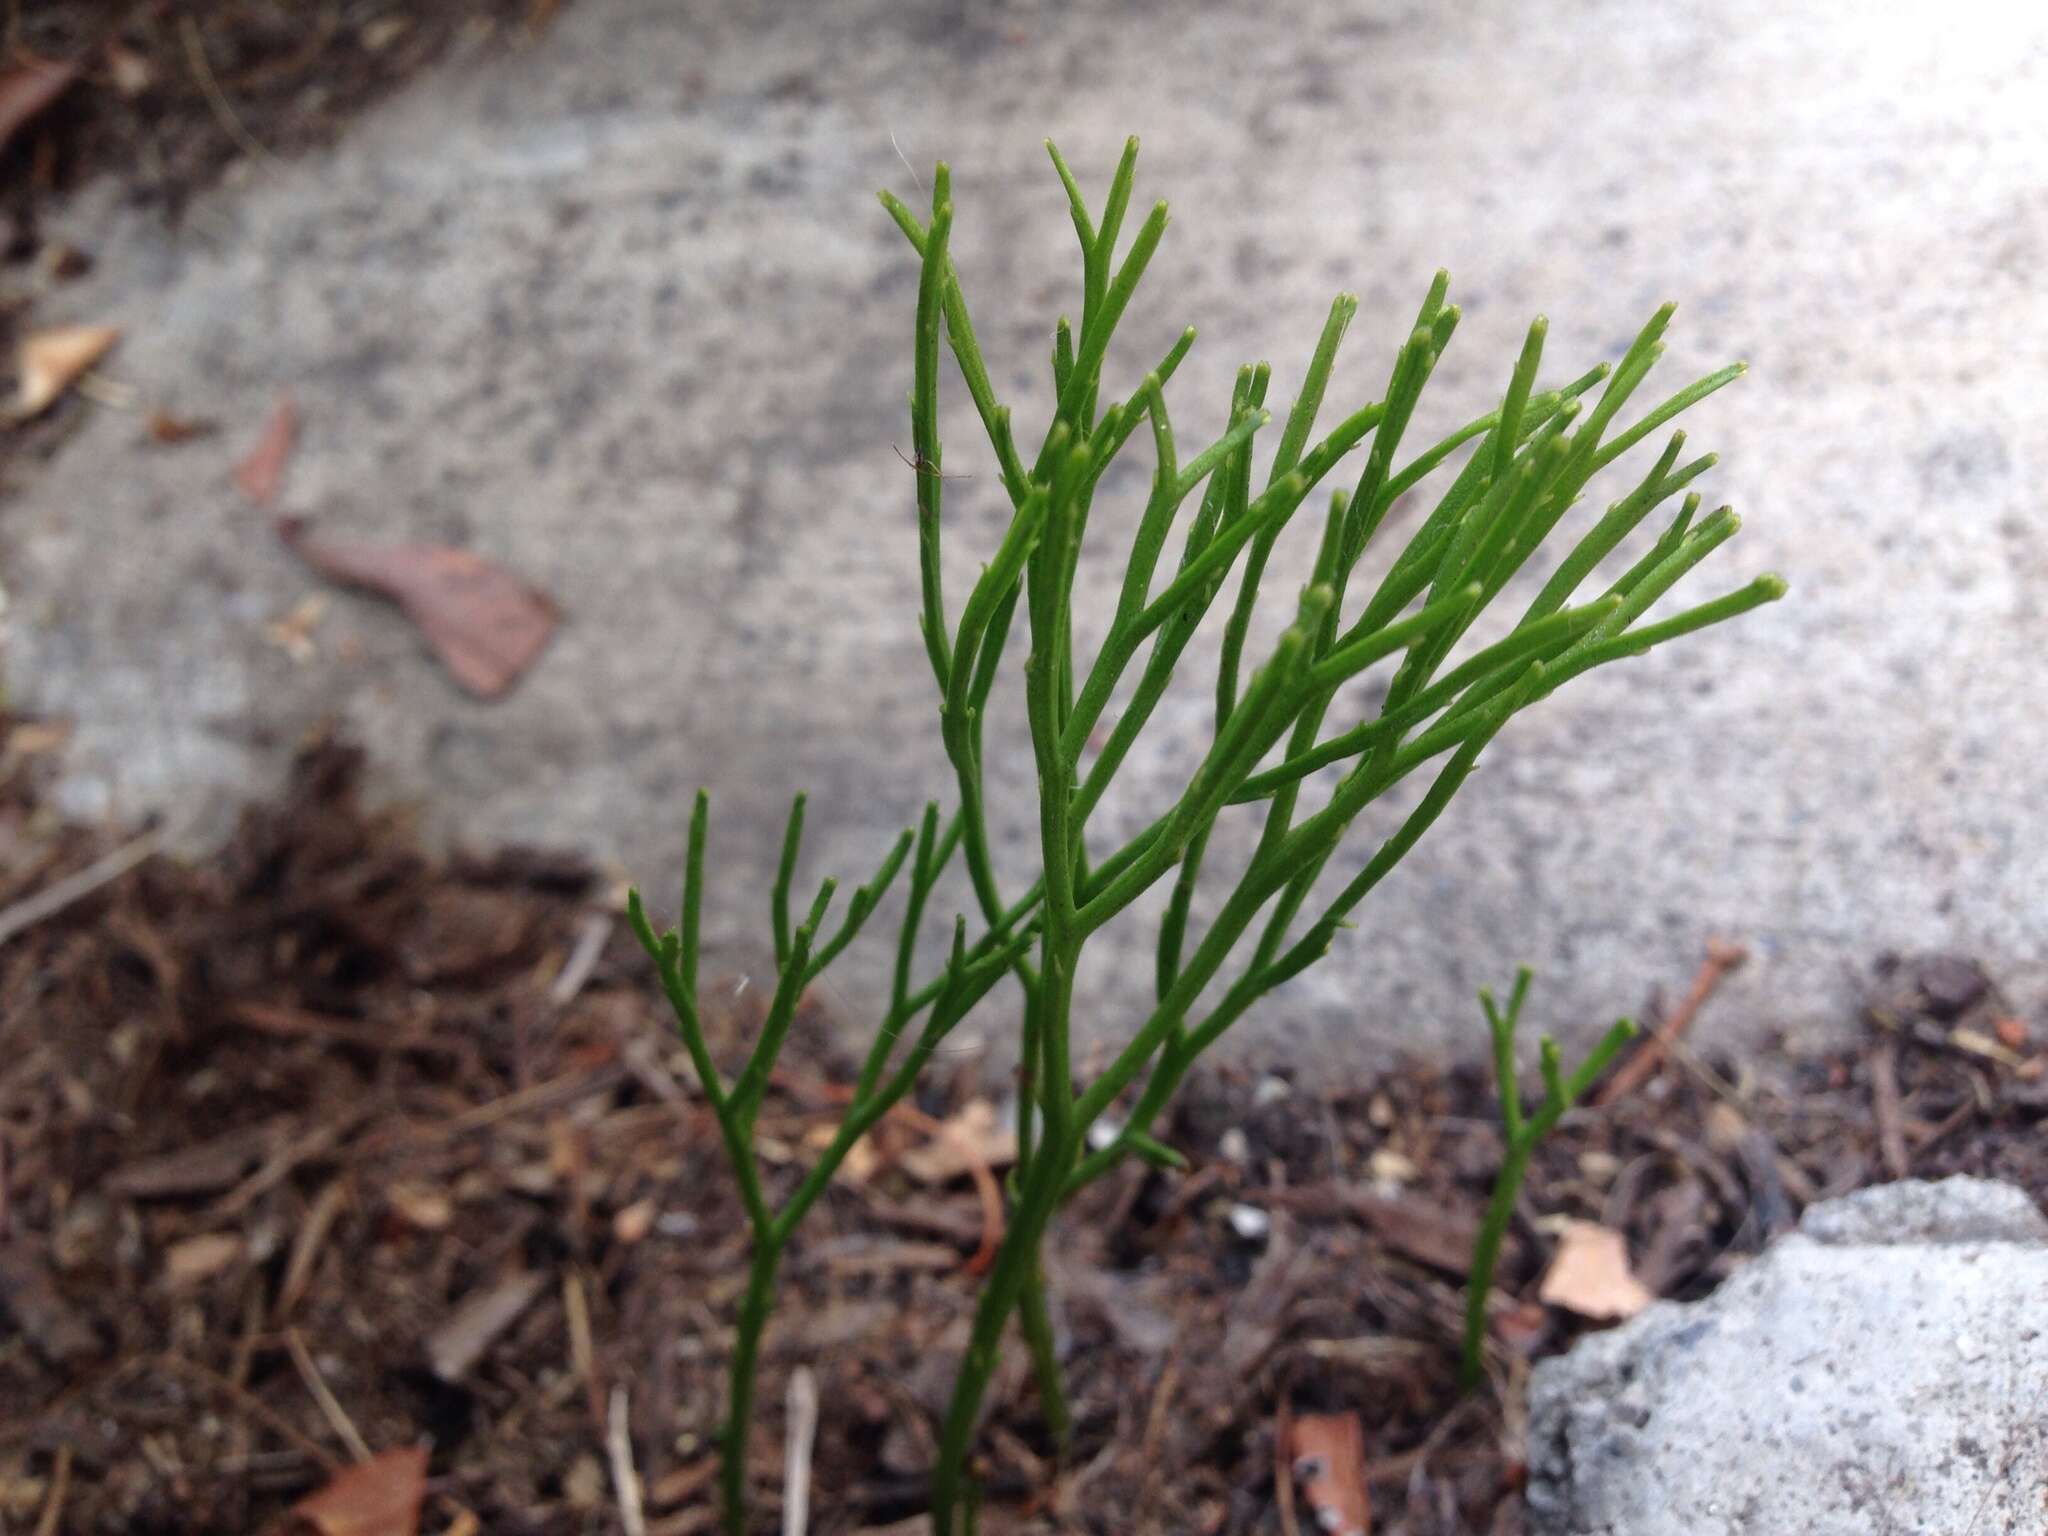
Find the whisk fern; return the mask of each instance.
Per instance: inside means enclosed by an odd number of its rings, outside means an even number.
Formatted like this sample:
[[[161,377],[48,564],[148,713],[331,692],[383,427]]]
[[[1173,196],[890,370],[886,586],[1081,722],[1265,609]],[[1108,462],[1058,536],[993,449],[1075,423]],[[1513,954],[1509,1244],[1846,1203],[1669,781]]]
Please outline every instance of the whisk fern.
[[[1336,298],[1260,475],[1273,373],[1264,362],[1238,370],[1222,435],[1183,461],[1165,392],[1195,338],[1186,330],[1123,397],[1104,389],[1111,340],[1169,225],[1165,203],[1154,205],[1118,254],[1134,191],[1137,143],[1128,143],[1097,214],[1054,149],[1082,254],[1080,322],[1053,327],[1051,423],[1027,460],[981,352],[950,246],[954,215],[947,167],[937,166],[928,215],[881,195],[919,262],[910,398],[923,639],[956,808],[906,832],[827,938],[829,881],[799,922],[789,901],[804,808],[793,811],[772,902],[778,984],[752,1054],[727,1086],[704,1040],[695,997],[706,803],[694,813],[679,930],[657,934],[635,895],[629,916],[657,969],[731,1160],[754,1235],[753,1266],[739,1321],[723,1450],[726,1530],[746,1529],[744,1454],[758,1351],[782,1252],[856,1140],[910,1090],[935,1047],[1007,976],[1020,1000],[1018,1142],[1006,1234],[984,1285],[940,1441],[931,1492],[933,1531],[952,1536],[972,1510],[967,1463],[1003,1332],[1020,1318],[1049,1432],[1063,1439],[1067,1424],[1039,1251],[1061,1204],[1126,1157],[1172,1160],[1152,1130],[1195,1060],[1266,995],[1319,960],[1366,897],[1439,818],[1509,719],[1578,677],[1774,601],[1785,585],[1770,575],[1667,617],[1647,620],[1653,605],[1739,528],[1729,508],[1698,515],[1711,455],[1682,462],[1682,431],[1568,548],[1506,635],[1475,647],[1463,643],[1607,468],[1742,370],[1739,363],[1686,386],[1624,427],[1618,420],[1657,364],[1671,308],[1655,313],[1620,360],[1542,389],[1546,325],[1538,318],[1508,371],[1499,406],[1403,459],[1418,402],[1460,321],[1439,272],[1393,357],[1383,394],[1314,436],[1356,299]],[[787,1190],[772,1196],[751,1145],[754,1120],[802,991],[853,940],[904,870],[910,871],[891,995],[838,1134]],[[1212,681],[1215,731],[1168,809],[1135,836],[1109,847],[1091,840],[1091,820],[1236,571]],[[1154,1005],[1098,1074],[1076,1078],[1071,1032],[1077,966],[1090,939],[1170,879],[1156,950]],[[949,605],[940,561],[948,483],[938,422],[945,350],[987,436],[1011,520],[962,600]],[[1019,629],[1022,691],[1037,781],[1037,880],[1006,894],[993,865],[984,724]],[[941,873],[958,856],[978,910],[956,921],[950,955],[935,976],[915,986],[916,934]],[[1332,894],[1320,894],[1346,834],[1366,808],[1418,772],[1429,780],[1412,810]],[[1079,563],[1110,550],[1124,571],[1105,637],[1090,657],[1077,648],[1074,604]],[[1199,933],[1193,918],[1214,829],[1224,815],[1249,815],[1259,827],[1251,856],[1219,878],[1222,906]],[[1369,592],[1352,588],[1395,503],[1443,470],[1448,482]],[[1153,473],[1134,522],[1096,513],[1106,469],[1134,443],[1149,444]],[[1309,582],[1282,600],[1264,579],[1274,550],[1300,520],[1316,548]],[[1392,679],[1367,717],[1329,719],[1348,683],[1385,665]],[[1598,582],[1631,535],[1676,497],[1680,506],[1638,559]],[[1263,656],[1249,655],[1261,602],[1286,601],[1290,621]],[[1323,493],[1325,481],[1356,458],[1356,475]],[[1116,1105],[1115,1133],[1090,1139]]]

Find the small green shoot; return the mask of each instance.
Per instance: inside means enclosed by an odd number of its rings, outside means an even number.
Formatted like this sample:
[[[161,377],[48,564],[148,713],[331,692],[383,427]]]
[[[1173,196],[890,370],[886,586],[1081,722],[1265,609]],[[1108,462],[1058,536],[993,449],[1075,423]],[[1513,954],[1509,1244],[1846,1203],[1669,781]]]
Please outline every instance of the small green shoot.
[[[1544,1094],[1534,1113],[1524,1114],[1517,1082],[1515,1036],[1532,977],[1529,968],[1520,969],[1504,1011],[1489,988],[1479,993],[1490,1031],[1496,1080],[1500,1095],[1506,1150],[1475,1245],[1468,1278],[1460,1382],[1468,1391],[1482,1375],[1489,1297],[1501,1248],[1534,1148],[1590,1088],[1637,1032],[1634,1022],[1624,1018],[1613,1025],[1582,1064],[1568,1077],[1563,1076],[1556,1041],[1547,1034],[1539,1042]]]

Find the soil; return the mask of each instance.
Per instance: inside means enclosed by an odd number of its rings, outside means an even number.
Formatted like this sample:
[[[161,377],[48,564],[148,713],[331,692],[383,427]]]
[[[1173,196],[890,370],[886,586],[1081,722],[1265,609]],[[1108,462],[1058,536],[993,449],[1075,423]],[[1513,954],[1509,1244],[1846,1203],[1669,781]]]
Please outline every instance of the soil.
[[[425,1532],[621,1531],[606,1425],[622,1406],[650,1533],[711,1530],[712,1437],[747,1244],[715,1134],[606,883],[576,860],[525,849],[429,861],[402,813],[367,813],[357,799],[358,754],[332,742],[310,745],[279,802],[250,810],[225,854],[197,868],[153,856],[0,942],[0,1523],[69,1532],[284,1531],[291,1507],[363,1453],[429,1447]],[[1488,1380],[1468,1397],[1455,1387],[1462,1261],[1501,1149],[1485,1070],[1418,1063],[1349,1085],[1213,1070],[1189,1085],[1164,1136],[1190,1163],[1181,1173],[1132,1167],[1089,1191],[1056,1234],[1052,1275],[1078,1427],[1069,1456],[1055,1458],[1020,1361],[1004,1364],[981,1445],[986,1532],[1291,1532],[1319,1528],[1276,1451],[1289,1416],[1355,1413],[1380,1533],[1520,1531],[1522,1402],[1530,1365],[1592,1326],[1536,1299],[1562,1214],[1625,1232],[1638,1278],[1661,1297],[1702,1295],[1818,1199],[1893,1176],[1977,1172],[2048,1197],[2048,1062],[1974,965],[1926,956],[1872,969],[1866,1046],[1825,1056],[1728,1063],[1677,1048],[1618,1103],[1569,1117],[1537,1156],[1499,1278]],[[764,1531],[780,1509],[786,1384],[803,1365],[820,1387],[810,1528],[821,1536],[917,1524],[937,1419],[964,1334],[984,1220],[972,1174],[922,1166],[930,1125],[907,1116],[819,1206],[795,1246],[768,1346],[752,1475]],[[16,722],[0,745],[0,934],[31,898],[117,846],[115,838],[55,826],[36,794],[58,733]],[[807,1007],[760,1127],[778,1187],[795,1180],[851,1076],[826,1000]],[[960,1059],[933,1076],[919,1108],[937,1119],[1004,1088]],[[717,985],[728,1054],[744,1039],[759,988]]]

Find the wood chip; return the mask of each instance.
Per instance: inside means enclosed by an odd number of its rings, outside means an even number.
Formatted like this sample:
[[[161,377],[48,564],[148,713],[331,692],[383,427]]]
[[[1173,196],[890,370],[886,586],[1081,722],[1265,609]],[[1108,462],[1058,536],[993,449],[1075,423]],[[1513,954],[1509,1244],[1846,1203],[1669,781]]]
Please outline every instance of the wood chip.
[[[292,398],[288,394],[280,396],[254,446],[234,471],[235,484],[245,498],[258,507],[267,507],[274,503],[280,493],[297,430],[297,412]]]
[[[145,424],[149,440],[157,445],[172,446],[210,435],[218,430],[217,423],[207,419],[181,417],[164,410],[156,410],[149,415]]]
[[[0,1242],[0,1311],[8,1314],[19,1333],[37,1353],[59,1367],[66,1366],[101,1353],[100,1340],[88,1321],[64,1299],[40,1251],[28,1239],[19,1237]]]
[[[1468,1270],[1478,1228],[1475,1217],[1455,1212],[1436,1202],[1417,1196],[1386,1197],[1352,1189],[1345,1196],[1345,1206],[1368,1225],[1389,1248],[1432,1268],[1461,1277]],[[1514,1262],[1512,1241],[1503,1244],[1503,1262]]]
[[[1564,1225],[1557,1252],[1539,1290],[1540,1300],[1594,1321],[1620,1321],[1636,1315],[1656,1299],[1631,1271],[1624,1236],[1593,1222],[1573,1220]]]
[[[386,1188],[385,1197],[394,1214],[409,1225],[423,1231],[440,1231],[448,1227],[453,1219],[455,1207],[451,1195],[443,1188],[417,1181],[401,1181]]]
[[[547,1283],[545,1274],[536,1270],[518,1273],[492,1287],[469,1296],[429,1337],[426,1350],[433,1373],[447,1383],[458,1382],[484,1355],[495,1341],[529,1307]]]
[[[656,1201],[651,1197],[636,1201],[618,1211],[613,1215],[612,1228],[615,1240],[629,1246],[645,1239],[653,1228],[659,1209]]]
[[[163,1274],[166,1283],[174,1289],[192,1289],[219,1275],[242,1256],[245,1245],[240,1233],[215,1233],[195,1236],[176,1243],[166,1251]]]
[[[1290,1427],[1291,1471],[1309,1508],[1315,1512],[1317,1526],[1329,1536],[1367,1536],[1371,1521],[1370,1502],[1366,1487],[1363,1428],[1357,1413],[1296,1416]]]
[[[291,1514],[321,1536],[416,1536],[426,1485],[428,1450],[422,1446],[389,1450],[337,1473],[324,1488],[294,1504]]]
[[[147,1199],[213,1193],[229,1188],[289,1138],[294,1124],[291,1116],[283,1116],[228,1133],[202,1144],[122,1164],[106,1176],[101,1187],[111,1195]]]
[[[1958,1027],[1949,1031],[1948,1040],[1953,1047],[1966,1053],[1988,1059],[2008,1068],[2016,1069],[2024,1064],[2023,1058],[1991,1036],[1972,1029]]]

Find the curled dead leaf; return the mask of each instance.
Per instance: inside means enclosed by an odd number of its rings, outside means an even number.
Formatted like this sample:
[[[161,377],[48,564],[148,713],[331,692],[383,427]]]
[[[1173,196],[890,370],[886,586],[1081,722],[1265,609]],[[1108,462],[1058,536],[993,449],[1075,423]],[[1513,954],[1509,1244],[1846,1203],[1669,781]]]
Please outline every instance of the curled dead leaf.
[[[42,414],[119,340],[120,330],[110,326],[70,326],[34,333],[23,340],[18,353],[18,389],[15,413],[24,420]]]
[[[424,1446],[386,1450],[367,1461],[342,1469],[321,1489],[296,1503],[291,1512],[297,1522],[322,1536],[416,1536],[425,1491],[428,1453]]]
[[[1592,1222],[1575,1220],[1564,1224],[1555,1256],[1538,1292],[1541,1301],[1595,1321],[1620,1321],[1634,1316],[1656,1299],[1631,1270],[1624,1235]]]
[[[470,551],[431,545],[371,545],[328,541],[311,534],[300,519],[282,519],[277,528],[286,545],[324,575],[394,599],[419,630],[458,685],[479,698],[497,698],[537,660],[559,622],[552,600],[500,566]]]

